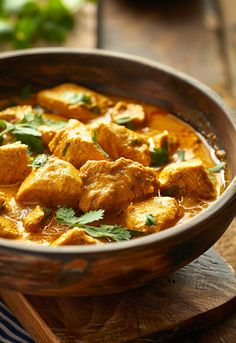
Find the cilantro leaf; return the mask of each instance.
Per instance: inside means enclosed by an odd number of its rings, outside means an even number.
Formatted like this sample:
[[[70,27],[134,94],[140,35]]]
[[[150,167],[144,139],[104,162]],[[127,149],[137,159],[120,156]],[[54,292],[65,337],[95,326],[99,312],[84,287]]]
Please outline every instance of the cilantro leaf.
[[[97,238],[103,238],[101,237],[113,239],[111,240],[116,241],[128,240],[132,238],[132,232],[126,228],[120,226],[114,225],[116,226],[108,225],[101,225],[100,227],[88,226],[86,225],[82,227],[84,231],[91,236]]]
[[[56,219],[59,224],[65,224],[71,227],[79,226],[82,229],[88,234],[93,237],[98,238],[108,238],[115,241],[127,240],[138,234],[134,231],[128,230],[129,229],[116,225],[107,225],[103,224],[97,227],[96,226],[86,225],[86,224],[102,219],[104,214],[104,210],[100,209],[101,210],[91,211],[86,213],[79,217],[76,216],[75,211],[71,208],[59,207],[56,213]]]
[[[42,143],[41,135],[38,131],[27,127],[19,127],[16,125],[14,125],[14,127],[11,131],[18,141],[20,141],[24,144],[28,145],[30,150],[31,151],[37,153],[42,153],[44,150],[43,141]]]
[[[33,160],[31,164],[32,167],[38,168],[42,166],[47,162],[48,158],[49,157],[45,154],[41,154],[39,155],[35,158]]]
[[[71,227],[76,226],[78,218],[76,217],[75,212],[72,208],[68,208],[63,206],[61,208],[60,206],[56,212],[56,219],[59,224],[65,224]]]
[[[88,105],[92,105],[92,99],[90,95],[83,93],[78,93],[70,91],[67,91],[63,93],[63,98],[71,104],[74,105],[79,104]]]
[[[146,218],[145,225],[151,226],[156,224],[156,218],[152,215],[154,214],[146,214]]]
[[[224,167],[226,163],[224,162],[220,162],[219,164],[213,167],[208,169],[209,172],[212,173],[217,173]]]
[[[1,120],[0,123],[0,128],[4,130],[0,133],[0,143],[2,144],[3,140],[3,136],[7,133],[11,132],[15,137],[15,138],[23,143],[28,145],[31,150],[32,151],[38,153],[42,153],[44,150],[43,144],[41,138],[41,134],[36,130],[32,128],[28,127],[19,126],[17,123],[13,124],[3,120]]]
[[[56,217],[57,221],[61,224],[65,224],[71,227],[78,225],[83,225],[92,222],[102,219],[104,214],[104,210],[99,209],[101,210],[91,211],[86,213],[79,217],[75,216],[75,212],[72,208],[60,207],[59,207],[56,213]]]
[[[179,159],[181,162],[185,161],[185,151],[183,150],[177,150],[177,154]]]
[[[116,124],[125,126],[127,128],[131,130],[133,129],[132,120],[130,116],[125,116],[117,118],[117,120],[115,122]]]
[[[62,155],[65,156],[67,152],[70,145],[70,142],[68,142],[65,146],[63,150]]]
[[[174,185],[170,187],[165,189],[166,190],[162,190],[161,193],[162,196],[172,196],[176,195],[179,189],[179,186],[175,185]]]
[[[156,167],[160,167],[166,164],[167,163],[169,158],[168,153],[168,143],[166,140],[163,145],[163,147],[159,148],[155,148],[150,152],[151,162],[152,166]]]
[[[96,210],[88,212],[79,217],[78,222],[79,220],[79,224],[83,225],[88,223],[96,221],[102,219],[104,214],[104,210],[100,209],[101,210]]]
[[[31,97],[32,93],[32,87],[30,84],[22,88],[21,93],[21,98],[25,100],[29,99]]]
[[[110,157],[108,153],[103,149],[97,141],[97,133],[95,129],[93,132],[92,140],[93,142],[97,147],[103,154],[104,156],[108,158]]]
[[[23,143],[28,145],[31,152],[38,153],[43,153],[44,149],[43,142],[41,138],[41,133],[37,130],[39,126],[43,125],[50,126],[55,128],[60,129],[66,125],[67,125],[67,122],[48,119],[43,117],[41,113],[33,114],[29,113],[24,115],[24,118],[20,121],[13,124],[8,122],[4,120],[0,120],[0,127],[3,131],[0,134],[0,144],[4,143],[3,142],[3,137],[5,133],[11,132],[15,138]]]
[[[52,127],[56,129],[60,129],[64,128],[67,124],[67,122],[63,121],[54,120],[46,118],[44,118],[41,112],[37,112],[36,110],[36,114],[26,114],[23,119],[19,122],[17,123],[20,124],[22,126],[27,126],[36,129],[40,126],[44,125]]]

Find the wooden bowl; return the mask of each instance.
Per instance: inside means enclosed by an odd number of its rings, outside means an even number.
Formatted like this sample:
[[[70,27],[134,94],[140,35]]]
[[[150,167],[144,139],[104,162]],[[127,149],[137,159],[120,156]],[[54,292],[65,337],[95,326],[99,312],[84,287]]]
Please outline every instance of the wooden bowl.
[[[200,214],[180,225],[155,234],[125,242],[111,243],[101,246],[86,246],[48,247],[23,245],[10,240],[0,239],[0,286],[26,293],[41,295],[77,295],[82,296],[112,293],[139,286],[154,278],[168,274],[195,259],[213,245],[226,229],[236,214],[236,156],[235,152],[236,132],[231,116],[230,111],[219,96],[200,82],[166,66],[145,59],[122,54],[103,51],[91,51],[52,48],[29,50],[0,54],[0,98],[19,92],[21,88],[29,84],[36,90],[66,82],[76,82],[102,92],[131,96],[141,100],[162,106],[189,122],[206,136],[211,132],[216,134],[218,141],[214,143],[226,150],[231,182],[220,198]]]

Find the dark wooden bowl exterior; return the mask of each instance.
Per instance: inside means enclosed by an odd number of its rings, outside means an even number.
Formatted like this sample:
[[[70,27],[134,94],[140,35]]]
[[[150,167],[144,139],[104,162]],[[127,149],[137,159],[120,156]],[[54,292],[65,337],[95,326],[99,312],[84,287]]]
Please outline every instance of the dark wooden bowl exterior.
[[[99,51],[87,51],[56,49],[41,49],[12,53],[8,53],[0,55],[0,98],[16,93],[23,87],[29,84],[36,90],[65,82],[76,82],[100,91],[112,94],[127,95],[161,106],[175,113],[190,123],[206,136],[210,132],[214,132],[219,140],[218,144],[226,150],[231,178],[231,182],[224,194],[210,207],[194,218],[176,228],[171,228],[162,232],[127,242],[108,244],[104,246],[78,246],[54,248],[27,246],[0,238],[0,287],[17,290],[26,293],[41,295],[75,295],[84,296],[111,293],[139,286],[152,279],[169,273],[192,261],[213,245],[226,229],[236,214],[236,157],[235,152],[236,132],[227,107],[217,95],[199,82],[168,67],[143,59],[122,54]]]

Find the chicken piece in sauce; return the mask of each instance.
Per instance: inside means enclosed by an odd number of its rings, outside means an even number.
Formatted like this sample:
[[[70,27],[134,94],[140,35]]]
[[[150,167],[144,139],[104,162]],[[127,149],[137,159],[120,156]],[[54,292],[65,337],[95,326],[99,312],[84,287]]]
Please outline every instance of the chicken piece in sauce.
[[[183,211],[180,207],[176,199],[169,197],[153,197],[146,200],[139,202],[130,204],[126,209],[123,214],[123,225],[132,230],[150,233],[159,231],[167,228],[175,224],[183,215]]]
[[[100,242],[96,239],[86,234],[82,229],[76,227],[74,228],[69,230],[64,233],[51,244],[53,246],[75,245],[87,245],[96,244]]]
[[[21,106],[16,106],[7,108],[1,111],[0,112],[0,120],[4,120],[12,123],[17,122],[23,119],[25,115],[33,113],[33,111],[32,106],[28,105],[23,105]]]
[[[45,146],[48,146],[51,141],[55,136],[57,134],[58,130],[52,127],[46,126],[47,125],[42,125],[38,127],[38,131],[41,133],[41,137],[43,142]]]
[[[16,198],[18,201],[26,204],[39,204],[48,207],[54,207],[61,205],[77,208],[79,204],[79,200],[82,192],[82,181],[76,168],[68,162],[61,160],[56,157],[49,157],[46,163],[42,166],[38,168],[34,168],[30,175],[27,177],[21,185],[17,193]]]
[[[23,220],[24,228],[29,232],[36,232],[40,229],[40,225],[45,217],[45,214],[42,207],[38,205],[33,209],[33,210],[29,212]]]
[[[102,148],[107,152],[112,159],[117,159],[120,157],[124,157],[128,159],[139,162],[145,166],[149,166],[151,162],[150,155],[149,146],[147,140],[143,136],[139,134],[134,131],[130,130],[123,126],[118,125],[113,123],[106,123],[108,124],[101,123],[96,130],[97,137],[97,141]]]
[[[17,223],[12,220],[9,219],[5,217],[0,216],[0,237],[8,239],[15,239],[19,238],[20,235],[18,230],[17,227]]]
[[[75,84],[69,83],[65,83],[67,84],[62,84],[53,88],[47,89],[40,91],[37,95],[37,100],[40,105],[44,107],[65,117],[74,118],[82,120],[88,120],[93,118],[100,114],[104,113],[113,103],[110,99],[105,96],[86,88]]]
[[[15,142],[17,143],[7,144],[0,147],[0,185],[14,184],[21,181],[25,179],[25,177],[29,174],[31,169],[29,166],[29,158],[27,153],[28,149],[28,146],[19,142]]]
[[[114,162],[104,161],[88,161],[80,170],[80,175],[83,181],[83,190],[80,202],[80,208],[85,212],[98,209],[103,209],[107,212],[114,212],[122,210],[126,206],[133,201],[137,199],[141,199],[147,195],[151,195],[156,193],[158,184],[154,170],[144,166],[139,163],[124,158],[120,158]]]
[[[96,146],[92,140],[91,134],[88,130],[85,125],[80,122],[76,120],[70,120],[68,125],[57,133],[53,139],[49,144],[49,148],[52,153],[56,156],[71,163],[77,168],[83,165],[86,161],[91,160],[101,160],[106,159],[103,152]]]
[[[137,126],[143,125],[145,122],[146,117],[144,109],[142,105],[130,103],[127,103],[123,101],[119,101],[110,111],[112,122],[119,124],[130,124],[136,127]]]
[[[216,191],[214,186],[209,177],[209,172],[205,169],[201,160],[196,159],[177,163],[173,163],[167,166],[161,171],[159,175],[158,180],[160,184],[160,189],[162,194],[166,193],[168,190],[173,189],[175,194],[181,196],[196,197],[206,199],[210,199],[216,197]]]

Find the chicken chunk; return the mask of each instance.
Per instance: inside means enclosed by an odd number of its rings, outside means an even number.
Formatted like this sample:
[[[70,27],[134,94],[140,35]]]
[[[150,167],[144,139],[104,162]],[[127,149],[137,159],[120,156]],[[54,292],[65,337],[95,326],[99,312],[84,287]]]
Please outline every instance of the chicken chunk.
[[[130,203],[136,199],[140,199],[146,195],[150,195],[155,193],[157,188],[157,181],[155,171],[138,163],[124,158],[120,158],[114,162],[104,161],[88,161],[80,170],[80,175],[83,181],[84,186],[80,202],[80,208],[85,212],[92,210],[103,209],[108,212],[113,212],[121,210]]]
[[[43,142],[47,147],[48,145],[53,138],[54,138],[58,131],[57,129],[44,125],[38,127],[38,131],[41,133],[41,137]]]
[[[32,211],[27,214],[23,221],[24,227],[28,232],[36,232],[40,227],[41,222],[42,222],[45,217],[45,212],[44,214],[43,208],[38,205],[32,210]]]
[[[64,128],[57,133],[53,139],[49,144],[49,148],[52,153],[56,156],[71,163],[77,168],[81,166],[88,160],[102,160],[107,158],[102,151],[95,145],[92,139],[90,132],[86,129],[85,125],[80,122],[76,120],[70,120],[68,126]]]
[[[29,105],[24,105],[20,106],[16,106],[7,108],[2,111],[0,111],[0,120],[5,120],[11,122],[16,122],[22,120],[24,117],[24,115],[33,113],[33,110],[31,106]]]
[[[150,166],[150,155],[149,146],[146,139],[141,135],[137,133],[122,126],[112,123],[102,123],[96,128],[97,141],[102,148],[107,152],[112,159],[117,159],[120,157],[124,157],[131,160],[136,161],[146,166]]]
[[[31,169],[28,165],[29,163],[29,158],[27,153],[27,149],[28,149],[27,145],[17,142],[12,144],[7,144],[0,147],[0,184],[13,184],[22,181],[29,173]]]
[[[111,100],[104,96],[93,91],[78,85],[70,83],[65,83],[67,84],[62,84],[53,88],[40,91],[37,95],[37,100],[39,104],[66,117],[72,118],[76,118],[82,120],[87,120],[96,117],[97,114],[103,113],[113,104]]]
[[[30,175],[24,180],[17,193],[16,198],[19,201],[27,204],[39,204],[48,207],[55,207],[59,205],[63,205],[76,208],[78,206],[82,189],[82,181],[76,168],[72,165],[55,157],[49,157],[46,163],[39,168],[34,168]]]
[[[5,217],[0,216],[0,236],[1,238],[12,239],[17,239],[19,236],[19,232],[17,228],[17,224],[13,221]]]
[[[182,217],[183,213],[179,206],[177,201],[173,198],[169,197],[152,197],[152,198],[139,202],[130,204],[124,212],[123,215],[123,225],[128,228],[132,230],[146,232],[150,233],[159,231],[167,228],[173,225]]]
[[[145,123],[145,113],[143,108],[144,107],[138,104],[128,103],[127,103],[123,101],[119,101],[111,110],[110,112],[111,118],[113,122],[118,124],[125,125],[125,126],[130,124],[136,126],[137,126],[141,125]]]
[[[64,233],[51,244],[53,246],[73,245],[79,245],[96,244],[99,242],[98,240],[86,234],[82,229],[76,227],[72,229],[71,229]]]
[[[165,167],[161,172],[158,179],[160,184],[160,189],[163,195],[165,193],[170,189],[175,189],[175,194],[182,196],[198,197],[208,199],[215,197],[216,193],[214,186],[209,177],[208,171],[204,169],[203,165],[201,160],[195,159],[193,160],[171,164]]]

